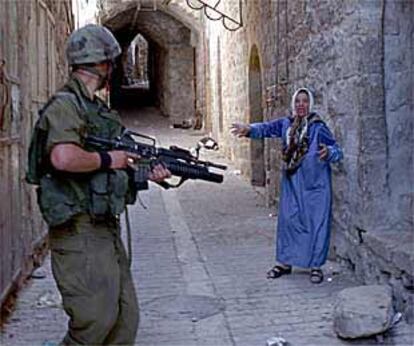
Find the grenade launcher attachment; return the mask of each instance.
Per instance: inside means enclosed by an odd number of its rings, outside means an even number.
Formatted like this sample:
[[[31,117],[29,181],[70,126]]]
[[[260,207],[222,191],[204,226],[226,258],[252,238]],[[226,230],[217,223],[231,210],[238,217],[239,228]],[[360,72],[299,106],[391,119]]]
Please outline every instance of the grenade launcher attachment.
[[[211,182],[222,183],[223,179],[223,175],[212,172],[208,169],[213,168],[223,170],[227,169],[227,166],[211,162],[199,160],[197,151],[197,156],[192,155],[189,150],[171,145],[169,149],[156,146],[156,140],[152,137],[137,133],[127,129],[123,131],[122,135],[111,140],[89,135],[85,139],[85,144],[95,150],[100,151],[121,150],[133,153],[139,155],[141,159],[135,164],[133,169],[134,181],[139,191],[147,188],[148,174],[152,168],[157,164],[161,164],[169,170],[172,175],[180,177],[180,181],[174,185],[167,182],[158,183],[165,188],[176,188],[183,184],[187,179],[198,179]],[[137,137],[142,140],[136,140]]]

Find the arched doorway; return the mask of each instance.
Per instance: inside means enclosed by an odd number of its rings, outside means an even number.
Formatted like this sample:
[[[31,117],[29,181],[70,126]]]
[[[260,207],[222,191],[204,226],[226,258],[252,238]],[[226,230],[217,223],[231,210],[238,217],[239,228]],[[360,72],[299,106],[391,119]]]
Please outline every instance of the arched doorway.
[[[257,47],[255,44],[251,50],[249,62],[249,113],[250,115],[249,122],[263,122],[262,95],[261,65]],[[264,186],[265,184],[264,146],[264,139],[259,140],[253,140],[250,145],[251,165],[251,184],[257,186]]]
[[[168,117],[171,123],[176,124],[191,123],[195,115],[195,71],[194,48],[197,44],[197,36],[192,33],[192,29],[161,8],[149,11],[140,9],[135,2],[128,2],[128,6],[121,5],[108,11],[108,15],[102,18],[102,24],[108,27],[114,34],[122,48],[122,55],[117,62],[117,68],[112,75],[110,97],[112,106],[117,109],[130,108],[135,110],[142,107],[152,106],[158,108],[164,116]],[[141,51],[146,51],[144,62],[146,74],[146,82],[139,86],[127,75],[131,72],[124,68],[128,65],[128,60],[133,60],[133,53],[130,45],[141,45]]]
[[[159,85],[156,80],[156,75],[153,68],[158,62],[156,58],[157,52],[161,48],[156,44],[139,33],[129,42],[123,42],[124,46],[120,58],[118,59],[116,69],[113,74],[112,84],[111,101],[112,106],[116,108],[140,107],[151,106],[159,107],[160,103],[159,100],[158,89]]]

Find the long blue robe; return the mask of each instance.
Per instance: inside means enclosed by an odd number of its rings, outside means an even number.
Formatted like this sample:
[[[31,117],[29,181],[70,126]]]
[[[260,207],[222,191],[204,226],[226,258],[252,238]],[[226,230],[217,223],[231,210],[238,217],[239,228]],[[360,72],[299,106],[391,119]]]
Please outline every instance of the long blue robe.
[[[339,161],[343,156],[341,148],[337,144],[332,134],[324,122],[313,122],[308,126],[309,149],[296,172],[289,176],[283,170],[277,229],[276,260],[281,263],[305,268],[318,267],[324,264],[328,254],[329,247],[332,201],[331,171],[330,163]],[[256,138],[275,137],[282,138],[284,148],[286,148],[286,133],[292,122],[292,118],[286,117],[267,122],[251,124],[250,138]],[[329,150],[329,154],[326,160],[320,160],[318,153],[320,144],[325,144]]]

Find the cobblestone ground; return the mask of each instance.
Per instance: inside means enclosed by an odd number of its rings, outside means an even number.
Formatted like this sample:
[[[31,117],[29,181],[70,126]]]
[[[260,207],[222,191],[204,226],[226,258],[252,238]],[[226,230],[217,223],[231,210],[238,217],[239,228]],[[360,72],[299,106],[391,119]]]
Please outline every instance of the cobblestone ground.
[[[344,288],[357,285],[351,276],[330,261],[325,267],[326,279],[321,285],[310,284],[307,271],[296,269],[292,275],[269,281],[265,277],[266,270],[271,266],[274,255],[274,212],[264,207],[264,199],[261,191],[250,186],[218,152],[210,152],[205,158],[229,164],[224,184],[212,184],[196,181],[188,181],[179,189],[165,191],[155,185],[140,195],[146,210],[138,202],[130,211],[133,251],[133,274],[137,286],[141,309],[141,321],[136,345],[205,346],[264,346],[270,337],[281,336],[292,345],[376,345],[375,338],[350,343],[336,338],[332,326],[332,309],[337,292]],[[67,320],[60,306],[60,300],[50,272],[49,257],[42,268],[46,278],[32,279],[21,293],[15,311],[9,319],[1,335],[1,345],[40,345],[47,340],[58,342],[64,333]],[[163,147],[173,143],[188,147],[201,137],[202,133],[190,130],[170,129],[156,112],[148,110],[145,117],[141,114],[128,117],[128,125],[148,134],[157,135]],[[386,345],[413,345],[412,335],[404,325],[398,327],[383,341]]]

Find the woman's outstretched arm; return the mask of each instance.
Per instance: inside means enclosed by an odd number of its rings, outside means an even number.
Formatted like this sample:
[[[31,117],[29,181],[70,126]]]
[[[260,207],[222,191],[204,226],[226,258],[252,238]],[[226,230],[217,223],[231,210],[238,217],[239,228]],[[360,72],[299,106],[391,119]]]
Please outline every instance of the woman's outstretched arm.
[[[282,132],[283,124],[286,120],[286,118],[282,118],[280,119],[272,120],[267,122],[255,123],[250,124],[250,131],[248,137],[255,139],[264,138],[279,138],[282,136]]]

